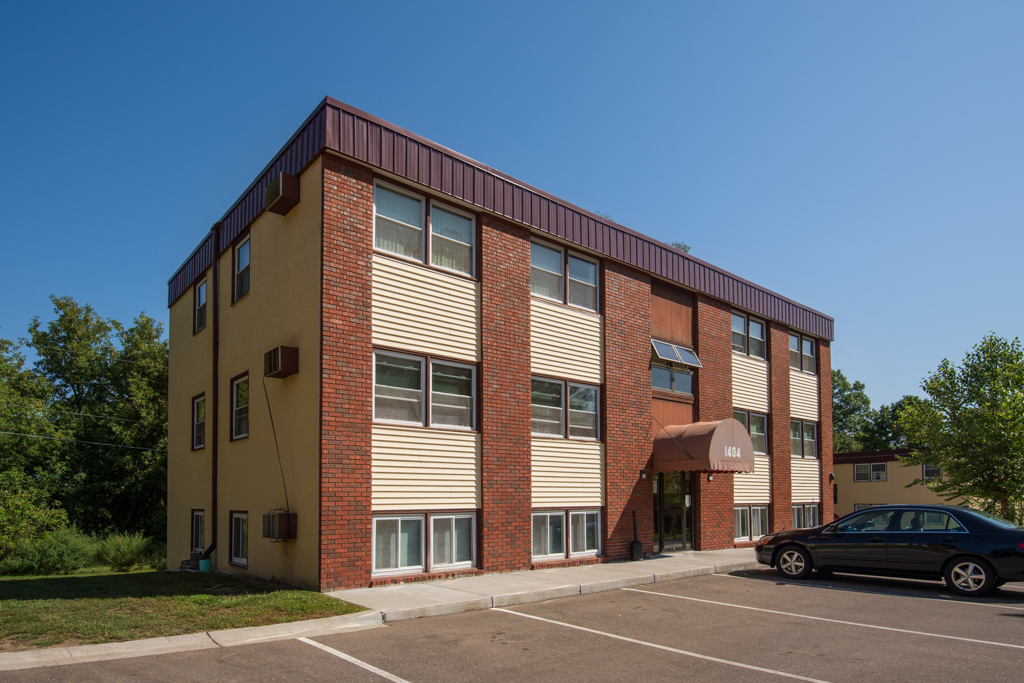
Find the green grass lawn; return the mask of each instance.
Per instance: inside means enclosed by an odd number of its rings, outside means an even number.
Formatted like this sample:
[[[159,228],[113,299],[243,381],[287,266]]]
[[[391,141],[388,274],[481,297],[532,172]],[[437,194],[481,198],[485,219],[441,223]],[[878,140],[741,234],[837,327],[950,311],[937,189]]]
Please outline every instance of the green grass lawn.
[[[0,652],[45,647],[102,643],[280,623],[355,613],[363,608],[314,592],[299,590],[283,584],[243,579],[210,573],[167,573],[156,571],[117,573],[101,570],[86,570],[77,574],[62,576],[0,577]]]

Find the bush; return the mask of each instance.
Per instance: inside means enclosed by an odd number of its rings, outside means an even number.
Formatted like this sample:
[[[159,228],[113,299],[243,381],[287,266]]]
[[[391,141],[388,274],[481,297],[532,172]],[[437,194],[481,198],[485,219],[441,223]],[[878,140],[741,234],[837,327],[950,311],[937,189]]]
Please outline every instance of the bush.
[[[119,571],[129,571],[134,567],[150,563],[151,557],[150,541],[139,532],[134,534],[125,533],[117,534],[112,534],[100,541],[97,556],[100,563]]]
[[[19,540],[29,540],[41,538],[48,532],[67,524],[68,520],[66,512],[58,507],[51,506],[44,491],[34,486],[31,479],[22,473],[14,471],[0,472],[0,561],[12,554]]]
[[[17,542],[12,552],[0,564],[0,574],[68,574],[86,567],[97,566],[98,541],[73,527],[64,526],[36,539],[23,539]]]

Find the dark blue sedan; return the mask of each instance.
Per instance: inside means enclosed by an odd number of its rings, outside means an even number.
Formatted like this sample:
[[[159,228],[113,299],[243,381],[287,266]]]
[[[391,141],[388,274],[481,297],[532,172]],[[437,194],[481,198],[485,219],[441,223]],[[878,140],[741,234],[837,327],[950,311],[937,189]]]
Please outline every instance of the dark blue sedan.
[[[823,573],[838,572],[927,579],[943,578],[951,591],[966,596],[979,596],[1009,581],[1024,581],[1024,528],[991,514],[965,507],[941,505],[885,505],[858,511],[829,524],[808,529],[789,530],[766,535],[757,542],[755,550],[759,562],[774,567],[787,579],[803,579],[813,570]]]

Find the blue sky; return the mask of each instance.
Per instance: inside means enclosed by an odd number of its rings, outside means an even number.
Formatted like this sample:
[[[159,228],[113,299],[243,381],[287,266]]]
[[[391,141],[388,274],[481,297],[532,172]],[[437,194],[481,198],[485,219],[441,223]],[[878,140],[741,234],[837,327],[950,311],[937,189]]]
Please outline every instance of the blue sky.
[[[874,406],[919,391],[919,381],[945,357],[957,360],[987,332],[1018,337],[1024,312],[1019,284],[1024,186],[1024,4],[1013,2],[755,2],[497,3],[20,3],[8,6],[0,33],[0,194],[3,265],[0,269],[0,337],[22,337],[33,315],[50,318],[49,294],[68,295],[126,323],[141,311],[166,322],[166,280],[325,94],[340,99],[657,239],[687,241],[696,256],[836,318],[833,366],[866,383]]]

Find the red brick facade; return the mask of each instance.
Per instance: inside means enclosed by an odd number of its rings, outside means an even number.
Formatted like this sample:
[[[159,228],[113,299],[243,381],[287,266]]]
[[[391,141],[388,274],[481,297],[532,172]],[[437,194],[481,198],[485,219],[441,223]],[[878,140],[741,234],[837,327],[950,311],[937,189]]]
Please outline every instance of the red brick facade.
[[[834,517],[834,490],[830,479],[833,469],[832,396],[830,345],[829,341],[819,340],[818,345],[819,399],[819,453],[821,465],[821,523],[827,523],[832,521]]]
[[[482,358],[480,387],[481,397],[481,472],[482,504],[480,512],[480,540],[479,565],[482,570],[494,571],[530,568],[532,554],[531,491],[530,324],[531,320],[530,283],[530,243],[528,231],[484,215],[481,219],[482,252],[481,323]]]
[[[696,418],[698,422],[711,422],[733,417],[732,397],[731,308],[725,303],[698,294],[696,298],[696,350],[703,367],[697,371],[695,395]],[[733,496],[734,474],[719,472],[714,474],[710,482],[706,473],[695,473],[696,509],[694,515],[696,549],[703,550],[729,548],[734,546],[734,527]]]
[[[651,286],[649,277],[628,267],[606,262],[603,272],[605,368],[604,402],[605,406],[605,490],[606,494],[604,556],[613,559],[627,559],[633,535],[632,514],[636,510],[638,536],[647,554],[653,551],[653,518],[651,473],[641,480],[641,473],[648,465],[652,449],[650,436],[651,414],[651,378],[649,369],[651,329]]]
[[[320,551],[319,586],[321,591],[369,584],[371,572],[371,487],[372,354],[371,331],[371,303],[373,200],[372,175],[365,169],[324,154],[323,161],[322,287],[321,338]]]
[[[771,323],[769,327],[770,393],[770,443],[769,447],[771,463],[771,504],[769,514],[771,532],[778,532],[792,527],[791,496],[791,466],[792,460],[790,440],[790,377],[789,354],[789,329],[776,323]]]

